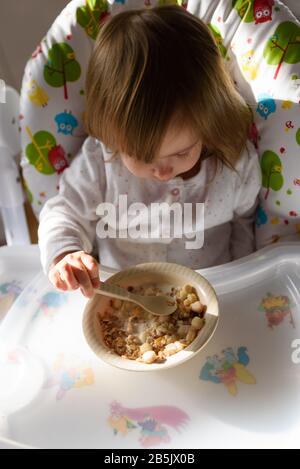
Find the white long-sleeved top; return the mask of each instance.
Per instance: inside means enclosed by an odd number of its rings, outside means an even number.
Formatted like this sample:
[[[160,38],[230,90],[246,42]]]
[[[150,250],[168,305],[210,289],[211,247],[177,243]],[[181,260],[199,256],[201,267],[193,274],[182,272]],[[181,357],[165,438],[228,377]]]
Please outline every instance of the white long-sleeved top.
[[[257,153],[249,141],[236,166],[237,173],[225,166],[214,175],[214,166],[210,158],[203,161],[199,173],[189,179],[185,180],[178,176],[166,182],[135,177],[123,164],[120,158],[109,161],[111,153],[101,142],[89,136],[71,165],[61,176],[58,194],[47,202],[41,212],[38,235],[43,270],[47,274],[51,263],[59,255],[66,251],[81,250],[91,253],[98,247],[99,263],[119,270],[138,263],[159,261],[174,262],[196,269],[203,268],[225,263],[251,253],[255,248],[253,223],[258,193],[261,186],[261,173]],[[166,202],[170,205],[174,203],[204,204],[204,244],[202,248],[192,249],[186,247],[188,239],[184,236],[180,238],[175,236],[172,230],[169,239],[138,239],[115,237],[99,238],[99,225],[105,213],[100,214],[103,203],[110,203],[118,215],[120,195],[126,196],[128,209],[133,204],[139,202],[150,208],[150,204]],[[118,230],[118,218],[114,227]],[[144,221],[146,216],[149,211],[144,211]]]

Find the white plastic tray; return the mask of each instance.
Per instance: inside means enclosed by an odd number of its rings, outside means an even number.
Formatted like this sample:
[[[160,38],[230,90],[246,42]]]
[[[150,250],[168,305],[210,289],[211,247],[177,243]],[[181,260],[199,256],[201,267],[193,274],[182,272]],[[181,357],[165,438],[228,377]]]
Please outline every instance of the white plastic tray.
[[[39,250],[37,245],[27,245],[25,246],[6,246],[0,247],[0,324],[3,319],[15,300],[33,278],[41,269],[39,255]]]
[[[0,327],[0,407],[2,411],[2,443],[9,440],[15,444],[39,448],[228,448],[300,447],[300,366],[292,362],[292,342],[300,337],[300,244],[290,244],[267,248],[242,260],[219,267],[200,271],[214,284],[220,300],[220,324],[215,336],[203,353],[177,368],[155,373],[132,373],[112,368],[98,361],[84,342],[81,325],[82,314],[86,301],[80,293],[60,293],[55,291],[41,273],[21,294]]]

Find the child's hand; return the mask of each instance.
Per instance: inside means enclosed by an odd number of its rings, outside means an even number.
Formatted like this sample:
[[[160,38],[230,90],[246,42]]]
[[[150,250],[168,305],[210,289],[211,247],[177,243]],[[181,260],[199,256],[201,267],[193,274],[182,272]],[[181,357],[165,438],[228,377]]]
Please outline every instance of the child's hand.
[[[50,267],[48,277],[51,283],[57,288],[65,291],[68,290],[75,290],[80,288],[85,297],[92,297],[94,293],[94,288],[100,287],[99,270],[99,266],[96,260],[90,255],[82,251],[76,251],[74,252],[67,252],[62,254],[55,259]]]

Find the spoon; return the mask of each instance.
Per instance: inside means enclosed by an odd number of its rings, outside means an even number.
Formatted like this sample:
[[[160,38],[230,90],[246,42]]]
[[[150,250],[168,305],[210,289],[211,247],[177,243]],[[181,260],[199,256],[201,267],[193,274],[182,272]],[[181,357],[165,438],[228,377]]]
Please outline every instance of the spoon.
[[[131,293],[127,290],[116,285],[101,282],[101,286],[100,289],[93,289],[98,294],[115,298],[133,302],[133,303],[137,304],[146,310],[154,315],[165,316],[174,313],[177,307],[176,301],[169,296],[164,295],[154,296],[149,296],[139,295]]]

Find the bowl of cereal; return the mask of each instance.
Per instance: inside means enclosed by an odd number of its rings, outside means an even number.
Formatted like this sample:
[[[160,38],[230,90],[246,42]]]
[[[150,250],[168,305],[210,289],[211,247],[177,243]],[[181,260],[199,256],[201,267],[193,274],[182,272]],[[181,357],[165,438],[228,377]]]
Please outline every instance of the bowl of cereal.
[[[173,263],[161,262],[151,262],[140,264],[119,272],[110,277],[106,282],[121,286],[131,292],[141,295],[168,295],[177,305],[175,312],[167,316],[155,316],[134,303],[96,294],[86,305],[83,317],[83,332],[89,346],[100,359],[109,364],[126,370],[137,371],[156,371],[176,366],[193,357],[202,350],[212,337],[217,327],[219,318],[219,309],[217,296],[211,284],[201,275],[197,272],[184,266]]]

